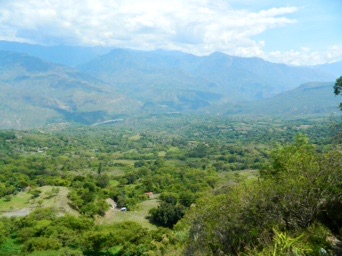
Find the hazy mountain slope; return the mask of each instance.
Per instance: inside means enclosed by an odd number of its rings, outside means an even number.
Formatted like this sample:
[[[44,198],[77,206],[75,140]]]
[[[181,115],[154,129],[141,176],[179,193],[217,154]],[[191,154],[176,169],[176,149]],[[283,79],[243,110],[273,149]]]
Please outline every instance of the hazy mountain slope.
[[[241,100],[255,99],[262,98],[266,98],[287,90],[292,89],[305,82],[318,81],[331,81],[332,76],[322,72],[306,68],[288,66],[284,64],[279,64],[273,63],[257,58],[245,58],[229,56],[222,53],[216,53],[202,58],[201,64],[191,71],[199,76],[203,76],[221,86],[223,90],[227,89],[227,92],[237,94]]]
[[[138,100],[147,103],[145,110],[150,109],[153,105],[153,110],[158,111],[175,111],[191,109],[197,109],[201,107],[206,106],[218,101],[222,97],[220,93],[215,90],[215,84],[200,77],[195,77],[179,69],[177,63],[173,63],[174,58],[171,54],[171,58],[159,53],[164,51],[145,52],[117,49],[106,55],[99,57],[88,63],[78,67],[82,71],[90,74],[112,85],[117,90]],[[175,53],[182,56],[187,54],[181,53]]]
[[[307,81],[334,81],[334,77],[322,72],[307,68],[290,67],[283,64],[275,64],[256,58],[244,58],[234,57],[219,53],[201,57],[176,51],[140,51],[116,49],[107,54],[97,57],[86,64],[78,66],[79,71],[65,66],[55,64],[21,53],[5,51],[0,51],[0,128],[23,128],[38,127],[49,123],[70,121],[88,124],[105,121],[124,115],[139,113],[158,113],[190,111],[216,113],[273,114],[323,113],[334,111],[339,99],[332,94],[332,83],[329,88],[321,83],[302,86],[296,89],[268,99],[247,103],[245,102],[269,97]]]
[[[292,67],[282,64],[271,63],[258,58],[246,58],[234,57],[221,53],[217,53],[201,57],[174,51],[150,51],[150,52],[116,49],[108,54],[98,57],[88,63],[77,67],[82,71],[90,74],[130,93],[138,92],[144,94],[144,100],[154,100],[156,95],[160,95],[158,89],[178,91],[193,90],[216,94],[221,101],[232,102],[265,98],[295,87],[304,82],[317,81],[332,81],[334,77],[321,71],[312,70],[308,68]]]
[[[0,41],[0,50],[7,51],[13,51],[27,54],[41,59],[47,61],[65,65],[70,66],[75,66],[80,64],[85,63],[98,56],[108,53],[112,48],[106,47],[91,47],[69,46],[46,46],[34,45],[26,43],[22,43],[5,41]]]
[[[226,105],[226,114],[242,114],[265,115],[295,115],[318,114],[323,114],[339,112],[338,106],[341,99],[333,94],[333,83],[306,83],[292,90],[282,93],[271,98],[241,104],[231,105]]]
[[[320,65],[312,66],[312,68],[323,71],[327,73],[331,74],[337,78],[341,76],[342,76],[342,61],[337,62],[328,64],[324,64]]]
[[[140,106],[140,103],[127,98],[113,91],[113,89],[96,79],[69,68],[45,62],[39,59],[24,54],[4,51],[0,51],[0,98],[1,102],[0,123],[0,128],[16,128],[37,127],[50,122],[70,121],[74,121],[88,124],[118,115],[130,113]]]

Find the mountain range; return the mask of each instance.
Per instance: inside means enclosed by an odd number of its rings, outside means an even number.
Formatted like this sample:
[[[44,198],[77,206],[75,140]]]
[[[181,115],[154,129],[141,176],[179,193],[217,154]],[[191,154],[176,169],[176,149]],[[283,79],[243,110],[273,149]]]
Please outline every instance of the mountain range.
[[[259,58],[246,58],[231,56],[218,52],[205,56],[197,56],[181,52],[160,50],[150,51],[141,51],[126,49],[115,49],[96,47],[79,47],[61,46],[47,47],[1,41],[0,49],[0,128],[25,128],[38,127],[53,123],[64,122],[72,122],[88,124],[144,113],[193,112],[197,113],[246,114],[261,115],[322,114],[337,111],[339,98],[334,96],[332,87],[342,67],[342,62],[309,67],[297,67],[269,62]]]
[[[70,121],[82,123],[86,124],[90,124],[100,119],[131,113],[140,103],[117,93],[111,87],[95,78],[71,68],[51,63],[45,62],[37,58],[20,53],[0,51],[0,128],[20,128],[39,127],[51,123]]]
[[[6,41],[0,40],[0,50],[7,51],[11,51],[21,53],[25,53],[31,56],[39,58],[45,61],[72,67],[85,63],[89,61],[98,56],[105,54],[109,52],[114,48],[110,47],[91,47],[69,46],[64,45],[54,46],[46,46],[36,45],[25,43]]]
[[[290,117],[290,116],[317,115],[330,113],[331,114],[339,112],[338,105],[341,99],[333,94],[333,83],[315,82],[308,83],[305,83],[296,88],[279,94],[273,97],[266,99],[253,101],[237,104],[232,104],[220,107],[224,114],[235,115],[273,115]]]
[[[141,95],[142,90],[148,90],[150,98],[151,89],[160,95],[160,89],[165,94],[172,94],[176,91],[215,93],[216,97],[209,98],[229,102],[235,102],[267,98],[296,87],[303,83],[313,81],[332,81],[335,76],[323,71],[300,67],[293,67],[282,64],[271,63],[258,58],[245,58],[229,56],[220,52],[216,52],[208,56],[200,57],[179,52],[163,51],[152,51],[148,52],[116,49],[87,63],[77,67],[82,71],[115,86],[118,90],[123,89],[132,95],[137,92]]]

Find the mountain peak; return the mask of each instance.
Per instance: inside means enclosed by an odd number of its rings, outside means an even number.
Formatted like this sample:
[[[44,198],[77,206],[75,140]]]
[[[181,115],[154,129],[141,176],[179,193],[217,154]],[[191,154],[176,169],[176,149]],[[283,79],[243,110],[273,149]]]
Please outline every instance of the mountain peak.
[[[0,51],[0,66],[7,68],[7,67],[16,66],[24,68],[27,72],[45,72],[49,70],[53,64],[51,64],[40,59],[36,57],[34,57],[24,53],[20,53],[11,51]]]
[[[210,57],[225,57],[223,58],[231,57],[231,56],[219,51],[216,51],[207,56]]]

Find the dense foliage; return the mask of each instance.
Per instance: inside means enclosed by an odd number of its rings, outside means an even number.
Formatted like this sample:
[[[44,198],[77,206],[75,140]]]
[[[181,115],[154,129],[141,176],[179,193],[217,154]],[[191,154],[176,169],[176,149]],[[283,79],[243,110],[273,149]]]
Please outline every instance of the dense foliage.
[[[337,95],[341,94],[342,90],[342,76],[337,79],[336,80],[334,87],[334,91],[335,95]],[[342,111],[342,103],[340,103],[340,108]]]
[[[320,233],[322,229],[340,234],[342,230],[342,221],[340,213],[342,206],[342,155],[340,151],[334,151],[324,154],[317,154],[313,146],[309,144],[307,138],[299,136],[294,144],[283,146],[273,152],[270,164],[265,167],[262,171],[260,180],[256,183],[244,184],[231,188],[228,193],[213,196],[208,200],[199,204],[193,212],[191,218],[190,240],[186,255],[235,255],[244,252],[253,256],[262,249],[266,255],[271,255],[271,251],[277,255],[319,255],[320,248],[327,248],[326,235],[327,231]],[[267,246],[273,244],[280,231],[295,237],[301,237],[303,248],[290,247],[282,253],[272,246],[269,253]],[[299,249],[303,249],[301,253]]]
[[[338,237],[341,233],[341,217],[338,211],[341,207],[341,154],[339,142],[334,136],[336,132],[335,119],[329,118],[295,119],[291,120],[260,118],[229,119],[222,117],[167,115],[132,119],[125,122],[107,126],[85,127],[54,126],[43,130],[19,131],[0,131],[0,214],[6,216],[19,216],[12,218],[4,217],[0,219],[0,255],[179,255],[184,253],[188,255],[255,254],[268,255],[274,251],[280,255],[297,251],[297,255],[316,254],[319,249],[332,250],[331,244],[325,241],[327,236]],[[136,218],[142,203],[150,203],[154,206],[145,209],[148,220],[144,225]],[[295,244],[290,248],[282,248],[283,244],[290,241]],[[121,208],[129,211],[121,213],[122,221],[117,220]],[[108,204],[111,199],[115,204]]]

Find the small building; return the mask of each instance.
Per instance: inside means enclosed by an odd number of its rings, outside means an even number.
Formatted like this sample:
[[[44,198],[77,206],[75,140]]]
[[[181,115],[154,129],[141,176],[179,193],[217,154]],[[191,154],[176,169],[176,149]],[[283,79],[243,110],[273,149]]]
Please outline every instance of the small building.
[[[150,199],[153,198],[154,198],[154,196],[153,192],[148,192],[144,194],[147,195]]]

